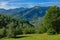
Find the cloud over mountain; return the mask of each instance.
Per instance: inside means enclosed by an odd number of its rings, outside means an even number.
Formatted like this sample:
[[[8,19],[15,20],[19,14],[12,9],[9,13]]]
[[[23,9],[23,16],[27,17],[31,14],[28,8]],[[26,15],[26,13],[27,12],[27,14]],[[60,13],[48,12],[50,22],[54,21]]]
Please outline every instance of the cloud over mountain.
[[[35,6],[50,6],[55,5],[60,6],[59,3],[60,5],[60,0],[29,0],[31,1],[25,0],[0,0],[0,8],[8,9],[12,9],[22,7],[28,7],[29,8]]]

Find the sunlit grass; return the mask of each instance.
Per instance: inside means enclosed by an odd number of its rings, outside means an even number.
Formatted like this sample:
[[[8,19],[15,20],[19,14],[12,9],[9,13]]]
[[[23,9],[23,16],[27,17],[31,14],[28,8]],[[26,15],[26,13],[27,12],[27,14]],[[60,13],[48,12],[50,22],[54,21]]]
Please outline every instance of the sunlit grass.
[[[52,35],[42,34],[29,34],[25,35],[20,35],[19,34],[20,38],[4,38],[0,40],[60,40],[60,34],[56,35]]]

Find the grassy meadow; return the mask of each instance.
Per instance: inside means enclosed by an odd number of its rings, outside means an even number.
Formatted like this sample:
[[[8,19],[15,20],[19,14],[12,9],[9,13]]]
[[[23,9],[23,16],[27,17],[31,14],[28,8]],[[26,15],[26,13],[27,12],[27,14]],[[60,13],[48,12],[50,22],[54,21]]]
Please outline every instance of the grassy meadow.
[[[4,38],[0,39],[1,40],[60,40],[60,34],[56,35],[52,35],[42,34],[27,34],[25,35],[19,35],[15,38]]]

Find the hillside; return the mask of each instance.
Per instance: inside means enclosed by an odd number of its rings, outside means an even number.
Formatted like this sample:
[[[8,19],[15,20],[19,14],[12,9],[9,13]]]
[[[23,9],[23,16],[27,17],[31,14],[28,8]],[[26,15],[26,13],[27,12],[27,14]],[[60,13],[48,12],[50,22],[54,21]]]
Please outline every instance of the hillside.
[[[35,6],[36,7],[28,8],[22,8],[24,7],[12,9],[7,10],[3,9],[0,9],[0,14],[7,14],[20,18],[21,20],[25,20],[30,21],[30,23],[36,26],[42,23],[43,21],[43,16],[45,15],[46,11],[49,7],[45,7]],[[36,25],[36,23],[37,23],[37,24]]]
[[[7,10],[3,9],[0,9],[0,14],[7,14],[19,17],[19,18],[29,20],[33,20],[37,18],[38,20],[39,17],[43,17],[44,16],[46,11],[48,8],[49,7],[42,7],[36,6],[32,8],[24,8],[20,7],[22,8],[11,9]]]

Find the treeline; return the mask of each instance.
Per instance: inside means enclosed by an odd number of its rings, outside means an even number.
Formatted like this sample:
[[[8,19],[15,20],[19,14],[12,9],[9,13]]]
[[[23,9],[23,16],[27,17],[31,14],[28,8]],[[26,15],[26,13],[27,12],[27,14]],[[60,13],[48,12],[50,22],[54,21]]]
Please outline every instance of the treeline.
[[[16,37],[16,35],[25,34],[30,34],[39,33],[38,28],[35,28],[34,25],[30,24],[29,21],[24,20],[20,20],[19,18],[14,17],[10,15],[2,14],[0,14],[0,38],[5,37]]]

